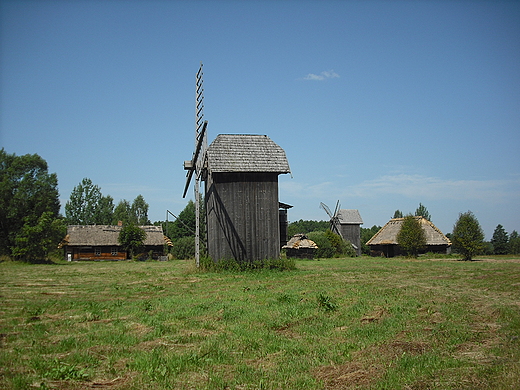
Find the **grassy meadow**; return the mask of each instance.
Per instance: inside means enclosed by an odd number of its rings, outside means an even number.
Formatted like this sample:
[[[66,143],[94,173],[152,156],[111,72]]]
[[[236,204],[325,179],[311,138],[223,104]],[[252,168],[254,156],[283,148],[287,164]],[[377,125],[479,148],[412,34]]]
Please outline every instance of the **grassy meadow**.
[[[520,389],[520,257],[479,258],[471,263],[451,259],[388,259],[363,257],[314,261],[297,261],[297,270],[206,273],[197,272],[192,262],[79,262],[50,265],[33,265],[10,262],[0,262],[0,388],[11,389],[347,389]]]

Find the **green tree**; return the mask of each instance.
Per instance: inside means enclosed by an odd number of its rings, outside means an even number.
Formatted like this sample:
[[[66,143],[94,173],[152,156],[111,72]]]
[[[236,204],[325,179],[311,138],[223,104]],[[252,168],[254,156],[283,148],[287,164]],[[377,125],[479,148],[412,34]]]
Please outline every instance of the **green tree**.
[[[394,213],[393,218],[403,218],[403,215],[402,210],[401,212],[398,208]]]
[[[509,241],[509,253],[512,254],[516,254],[514,255],[520,254],[520,238],[518,233],[516,230],[512,230],[514,231],[510,234]]]
[[[419,204],[419,205],[415,212],[415,216],[421,216],[428,220],[429,221],[431,221],[431,216],[426,207],[420,203]]]
[[[316,258],[332,258],[335,253],[335,249],[330,242],[326,235],[325,231],[316,231],[307,233],[307,237],[311,240],[315,242],[318,247],[316,250],[315,255]]]
[[[397,242],[402,250],[406,252],[408,256],[416,258],[421,250],[426,246],[426,239],[424,231],[419,220],[410,214],[405,216],[399,232],[397,236]]]
[[[96,223],[102,225],[111,225],[113,220],[114,207],[113,198],[109,195],[105,196],[102,196],[99,201],[96,216]]]
[[[131,212],[133,221],[138,225],[149,225],[150,223],[148,216],[148,210],[149,206],[142,195],[138,195],[132,203],[131,208]]]
[[[168,230],[169,230],[170,238],[174,240],[184,237],[195,236],[196,227],[195,214],[195,203],[191,200],[189,200],[185,208],[181,211],[176,220],[171,223]],[[199,203],[200,207],[199,211],[200,233],[200,238],[204,240],[206,228],[205,223],[205,214],[204,201],[201,199]]]
[[[494,254],[501,255],[509,253],[509,238],[507,233],[500,223],[495,229],[491,241],[492,246],[493,244]]]
[[[340,236],[329,229],[325,230],[325,236],[329,241],[331,245],[335,252],[333,257],[347,256],[351,257],[355,257],[356,253],[351,244],[351,243],[345,240]]]
[[[291,237],[296,234],[301,233],[305,234],[311,232],[321,231],[324,232],[330,228],[330,221],[325,221],[305,220],[299,219],[301,220],[289,223],[288,228],[288,236]]]
[[[8,153],[2,148],[0,152],[0,254],[9,255],[17,248],[17,237],[22,234],[22,229],[37,225],[44,213],[48,212],[53,220],[58,218],[60,206],[57,186],[58,180],[55,173],[49,174],[47,162],[37,154],[28,154],[20,156]]]
[[[24,260],[30,262],[39,262],[47,259],[49,253],[56,249],[57,245],[65,235],[67,230],[63,219],[54,218],[53,212],[44,212],[40,217],[35,225],[26,222],[16,237],[16,245],[13,249],[12,253],[15,258],[19,260]]]
[[[102,196],[101,191],[99,186],[93,184],[92,180],[88,178],[84,178],[73,190],[65,206],[65,215],[69,224],[74,225],[91,225],[97,223],[99,216],[99,206]]]
[[[172,255],[177,259],[181,260],[188,259],[193,259],[195,256],[195,236],[186,236],[177,239],[174,245],[171,250]]]
[[[118,238],[119,243],[124,249],[130,253],[130,258],[134,258],[135,255],[143,248],[146,237],[146,233],[144,230],[133,224],[130,224],[123,226],[120,232]]]
[[[133,222],[131,208],[130,204],[127,200],[123,199],[119,201],[113,212],[112,223],[117,226],[120,221],[124,226]]]
[[[454,226],[451,238],[454,250],[462,255],[464,260],[472,260],[473,257],[481,253],[484,248],[484,233],[475,215],[470,211],[459,214],[459,217]]]

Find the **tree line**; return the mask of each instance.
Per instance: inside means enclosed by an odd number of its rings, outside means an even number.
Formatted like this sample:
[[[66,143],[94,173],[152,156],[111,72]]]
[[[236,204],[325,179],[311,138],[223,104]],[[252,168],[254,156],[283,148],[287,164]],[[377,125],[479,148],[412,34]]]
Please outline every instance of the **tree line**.
[[[67,225],[87,225],[91,224],[114,225],[121,221],[124,226],[149,225],[148,206],[142,195],[138,195],[131,203],[123,198],[116,206],[111,195],[103,195],[100,188],[86,177],[74,188],[65,206],[65,216],[61,216],[58,188],[58,179],[56,173],[49,173],[47,162],[37,154],[28,154],[21,156],[7,153],[2,147],[0,151],[0,256],[7,256],[15,259],[35,262],[47,259],[50,252],[54,251],[65,235]],[[484,234],[476,218],[471,212],[460,214],[452,233],[445,234],[452,240],[454,250],[470,258],[478,254],[520,254],[520,238],[516,229],[509,235],[501,225],[497,226],[490,241],[484,243]],[[190,200],[184,210],[172,221],[157,221],[154,225],[162,225],[164,233],[175,243],[174,256],[178,258],[189,258],[194,251],[195,221],[195,204]],[[288,232],[290,237],[297,233],[307,233],[318,232],[314,238],[319,241],[325,237],[330,245],[338,253],[344,245],[331,236],[323,234],[331,227],[329,221],[309,221],[299,220],[288,225]],[[365,243],[382,227],[374,225],[370,228],[361,228],[362,253],[369,254],[369,249]],[[431,216],[425,206],[420,203],[415,213],[431,221]],[[201,237],[205,238],[204,202],[201,201],[200,215],[201,227]],[[393,217],[402,219],[403,213],[397,209]],[[410,253],[414,253],[415,249],[411,246]],[[322,247],[329,244],[322,241]],[[418,241],[420,246],[421,239],[419,234]]]
[[[0,151],[0,256],[7,256],[15,260],[23,260],[31,262],[45,261],[51,252],[55,251],[60,241],[65,237],[67,225],[116,224],[120,221],[125,225],[149,225],[148,206],[142,195],[138,195],[132,203],[123,199],[115,207],[114,200],[110,195],[104,196],[99,186],[93,184],[90,179],[84,178],[73,190],[65,206],[65,216],[60,215],[60,206],[57,174],[48,172],[48,163],[37,154],[18,155],[7,153],[3,147]]]
[[[127,199],[120,200],[118,204],[114,207],[114,199],[109,195],[103,196],[100,187],[96,185],[88,178],[84,178],[73,190],[68,201],[65,203],[65,218],[68,224],[73,225],[116,225],[120,222],[124,225],[132,224],[139,225],[149,225],[148,212],[149,206],[142,195],[138,195],[131,204]]]

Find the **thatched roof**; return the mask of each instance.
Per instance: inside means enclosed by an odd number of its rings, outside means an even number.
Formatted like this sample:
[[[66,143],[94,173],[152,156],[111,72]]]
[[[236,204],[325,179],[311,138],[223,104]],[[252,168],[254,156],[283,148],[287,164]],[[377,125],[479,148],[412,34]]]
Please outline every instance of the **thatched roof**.
[[[285,151],[267,136],[263,135],[225,134],[219,134],[211,144],[207,150],[207,163],[208,169],[211,173],[220,172],[249,172],[290,173],[289,165],[286,157]]]
[[[367,245],[397,245],[397,236],[401,228],[404,218],[393,218],[375,234],[367,243]],[[420,223],[426,237],[426,245],[451,245],[451,241],[431,222],[421,216],[417,216],[416,218]]]
[[[281,248],[286,249],[310,249],[308,248],[314,249],[318,248],[318,247],[315,242],[309,239],[303,234],[296,234],[287,242],[288,243]]]
[[[67,229],[67,234],[60,246],[70,245],[75,246],[119,246],[118,237],[123,226],[101,225],[69,225]],[[146,237],[144,241],[144,245],[149,246],[157,246],[167,244],[167,239],[163,234],[162,226],[138,226],[146,232]]]
[[[354,209],[340,209],[337,214],[340,224],[363,224],[363,221],[358,210]]]

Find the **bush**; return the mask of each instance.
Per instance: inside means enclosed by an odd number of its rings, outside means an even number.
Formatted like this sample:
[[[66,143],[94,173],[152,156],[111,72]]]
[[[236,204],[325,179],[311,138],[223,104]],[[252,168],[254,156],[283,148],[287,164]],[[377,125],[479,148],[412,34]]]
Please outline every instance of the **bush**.
[[[210,257],[202,257],[200,260],[200,270],[210,272],[220,272],[227,271],[236,272],[260,270],[276,270],[283,271],[296,269],[296,264],[294,259],[270,259],[256,260],[252,262],[246,261],[241,262],[234,259],[222,259],[215,263]]]
[[[349,257],[355,257],[356,253],[351,244],[351,243],[343,239],[338,234],[333,233],[330,229],[324,232],[320,231],[316,232],[312,232],[307,235],[309,239],[315,242],[318,247],[315,254],[315,258],[327,258],[348,256]]]
[[[463,260],[472,260],[473,257],[483,252],[484,248],[484,233],[475,215],[470,211],[460,214],[459,217],[454,226],[451,239],[454,251],[455,251],[463,256]]]
[[[426,237],[421,225],[420,221],[410,214],[405,216],[399,232],[397,236],[397,241],[402,250],[406,252],[409,257],[417,258],[419,253],[426,245]]]
[[[194,258],[195,254],[195,236],[187,236],[178,239],[174,241],[173,246],[171,249],[171,254],[177,259],[182,259],[180,260]]]
[[[316,232],[311,232],[306,235],[311,240],[315,242],[318,247],[316,250],[315,255],[316,258],[331,258],[335,255],[335,250],[324,232],[320,231]]]

